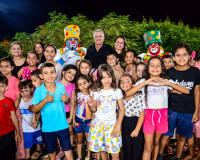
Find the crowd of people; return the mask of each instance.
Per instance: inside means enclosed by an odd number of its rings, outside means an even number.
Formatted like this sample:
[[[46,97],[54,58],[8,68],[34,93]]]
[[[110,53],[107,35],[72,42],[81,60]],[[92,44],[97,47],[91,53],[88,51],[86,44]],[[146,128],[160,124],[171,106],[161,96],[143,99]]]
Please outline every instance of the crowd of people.
[[[119,152],[123,151],[123,160],[155,160],[158,158],[162,159],[167,154],[173,154],[173,150],[169,142],[169,138],[173,136],[177,138],[176,146],[176,160],[181,159],[183,150],[186,145],[189,147],[189,154],[183,159],[200,159],[200,123],[199,119],[200,83],[200,52],[197,52],[196,56],[191,58],[192,51],[190,47],[187,43],[180,42],[174,45],[172,49],[172,54],[165,55],[162,59],[156,56],[149,59],[147,63],[143,62],[141,57],[138,57],[134,50],[128,50],[125,37],[120,36],[115,39],[112,47],[104,43],[104,32],[99,29],[94,32],[94,43],[89,47],[83,60],[77,60],[75,65],[70,64],[66,65],[62,65],[53,60],[57,52],[56,47],[50,43],[45,45],[40,42],[35,43],[33,50],[26,53],[26,57],[23,57],[23,49],[21,44],[17,42],[13,42],[10,47],[10,52],[13,57],[3,57],[0,62],[0,159],[4,160],[25,159],[38,159],[43,152],[43,159],[48,159],[53,160],[63,158],[70,160],[74,160],[73,149],[77,154],[77,160],[83,159],[82,154],[82,146],[86,146],[87,155],[84,160],[97,159],[107,160],[111,158],[114,160],[120,160]]]

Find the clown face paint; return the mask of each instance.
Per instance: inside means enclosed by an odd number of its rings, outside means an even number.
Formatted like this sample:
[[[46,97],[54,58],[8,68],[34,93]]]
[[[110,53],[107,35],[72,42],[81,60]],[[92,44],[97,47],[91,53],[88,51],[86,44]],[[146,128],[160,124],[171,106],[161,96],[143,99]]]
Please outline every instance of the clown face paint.
[[[153,43],[149,45],[148,48],[150,52],[151,53],[155,54],[159,52],[160,50],[160,44],[158,43]]]
[[[70,50],[75,50],[77,48],[78,44],[78,39],[76,38],[69,38],[68,40],[67,38],[66,45]]]

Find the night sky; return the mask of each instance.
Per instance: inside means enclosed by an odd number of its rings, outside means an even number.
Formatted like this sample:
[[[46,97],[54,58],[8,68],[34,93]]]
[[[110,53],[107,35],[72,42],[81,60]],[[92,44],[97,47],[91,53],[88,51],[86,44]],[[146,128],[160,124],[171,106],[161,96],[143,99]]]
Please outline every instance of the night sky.
[[[113,0],[97,0],[84,0],[80,1],[76,0],[56,0],[52,1],[42,0],[0,0],[0,37],[9,36],[13,36],[17,32],[23,32],[32,33],[37,26],[43,24],[47,21],[49,17],[48,13],[54,11],[60,12],[66,14],[70,17],[77,15],[79,12],[86,16],[90,19],[95,21],[99,20],[107,14],[111,12],[115,12],[122,15],[131,15],[131,19],[141,21],[143,17],[147,18],[151,17],[157,21],[166,19],[167,15],[173,22],[179,22],[177,21],[182,20],[184,24],[189,24],[191,28],[192,26],[200,27],[200,4],[199,0],[189,0],[185,2],[182,0],[176,0],[160,1],[156,0],[152,1],[140,0],[119,0],[121,1]]]

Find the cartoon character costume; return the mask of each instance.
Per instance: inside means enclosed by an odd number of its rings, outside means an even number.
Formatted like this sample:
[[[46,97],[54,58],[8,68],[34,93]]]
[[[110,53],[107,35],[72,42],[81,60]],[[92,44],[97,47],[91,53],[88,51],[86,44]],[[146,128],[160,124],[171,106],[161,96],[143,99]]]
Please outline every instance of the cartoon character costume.
[[[143,53],[138,56],[141,57],[146,64],[150,58],[156,56],[160,57],[161,58],[165,55],[169,54],[169,52],[164,52],[164,50],[162,46],[161,47],[162,43],[161,38],[160,31],[156,30],[151,30],[147,32],[143,35],[145,42],[145,48],[149,49],[148,50],[147,53]]]
[[[77,60],[82,60],[84,57],[86,53],[86,48],[82,47],[79,46],[80,40],[80,28],[78,26],[74,25],[69,25],[64,28],[64,36],[65,36],[64,40],[65,44],[64,44],[63,48],[58,49],[57,52],[57,53],[54,59],[57,63],[59,63],[64,66],[70,64],[76,65],[75,64]]]

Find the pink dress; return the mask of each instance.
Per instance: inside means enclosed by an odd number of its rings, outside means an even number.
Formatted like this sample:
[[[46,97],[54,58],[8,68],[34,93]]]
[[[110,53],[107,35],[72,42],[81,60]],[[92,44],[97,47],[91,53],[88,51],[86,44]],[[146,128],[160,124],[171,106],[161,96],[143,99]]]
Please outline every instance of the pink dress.
[[[32,70],[28,69],[28,66],[24,66],[23,68],[22,79],[29,79],[30,81],[31,77],[31,73],[36,70],[38,69],[38,67],[34,70]]]
[[[75,90],[75,84],[74,84],[70,82],[69,81],[68,85],[65,86],[66,92],[69,96],[69,98],[71,98],[73,90],[74,92]],[[70,112],[70,102],[69,104],[65,104],[65,112]],[[59,81],[58,81],[59,83],[61,82]]]
[[[15,103],[16,100],[16,95],[21,93],[20,92],[19,85],[20,81],[19,79],[13,76],[8,79],[8,89],[6,90],[4,95],[7,97],[8,97],[14,100]],[[19,124],[20,133],[21,139],[22,140],[21,143],[16,145],[17,147],[16,158],[19,159],[25,159],[25,154],[24,143],[24,139],[22,129],[22,120],[20,115],[21,115],[19,107],[18,108],[16,111],[16,114],[18,118]]]

